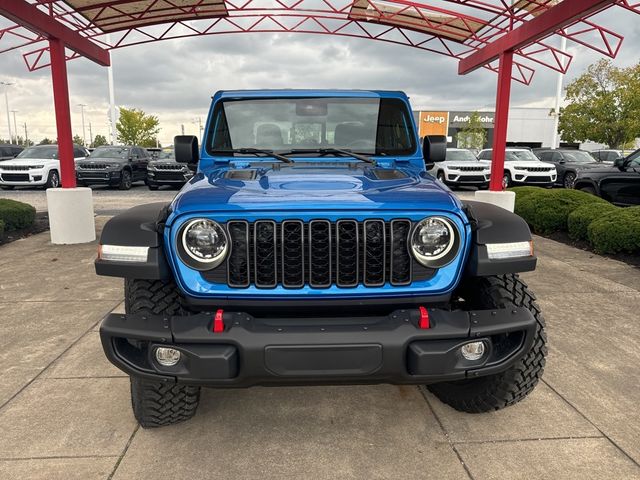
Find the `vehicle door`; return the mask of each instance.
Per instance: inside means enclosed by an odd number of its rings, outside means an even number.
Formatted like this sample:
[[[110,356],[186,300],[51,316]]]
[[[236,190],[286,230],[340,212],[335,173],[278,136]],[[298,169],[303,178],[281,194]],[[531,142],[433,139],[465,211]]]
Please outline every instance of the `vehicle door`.
[[[128,163],[131,169],[132,173],[132,181],[140,180],[140,153],[138,147],[133,147],[129,149],[128,159],[129,159]]]
[[[611,173],[603,177],[600,183],[600,187],[601,195],[613,203],[621,205],[640,205],[640,154],[636,153],[629,157],[631,161],[623,172],[616,167],[612,168]],[[635,154],[635,158],[631,159]]]
[[[151,155],[147,149],[143,148],[138,148],[139,153],[138,164],[139,175],[140,175],[139,179],[144,181],[147,177],[147,170],[149,162],[151,159]]]

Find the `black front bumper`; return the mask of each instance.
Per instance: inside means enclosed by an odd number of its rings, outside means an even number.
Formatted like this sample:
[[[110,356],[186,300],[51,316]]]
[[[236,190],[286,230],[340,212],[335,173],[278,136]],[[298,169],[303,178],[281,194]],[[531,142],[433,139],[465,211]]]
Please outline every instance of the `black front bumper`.
[[[225,312],[223,316],[225,327],[223,332],[213,333],[213,315],[205,314],[177,317],[149,316],[125,314],[109,314],[103,322],[100,331],[103,348],[110,361],[128,374],[158,380],[218,387],[245,387],[256,385],[354,384],[367,383],[418,384],[457,380],[496,373],[504,370],[520,358],[532,347],[537,323],[530,311],[524,308],[464,312],[429,309],[430,329],[418,328],[420,314],[418,309],[398,310],[387,316],[346,318],[256,318],[242,312]],[[177,348],[182,354],[180,362],[172,367],[162,367],[155,359],[155,349],[162,346]],[[486,351],[482,359],[474,362],[464,359],[459,348],[470,341],[485,341]]]
[[[113,186],[119,185],[121,177],[121,171],[104,170],[102,171],[78,171],[76,174],[77,181],[88,185],[95,184],[103,184]]]

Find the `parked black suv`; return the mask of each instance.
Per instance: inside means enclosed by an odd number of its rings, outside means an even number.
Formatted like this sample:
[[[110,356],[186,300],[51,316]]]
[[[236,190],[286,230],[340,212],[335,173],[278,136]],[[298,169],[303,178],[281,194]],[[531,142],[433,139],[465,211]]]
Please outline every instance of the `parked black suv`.
[[[13,144],[0,144],[0,161],[11,159],[15,158],[23,149],[21,146]]]
[[[598,167],[599,165],[595,158],[589,152],[575,149],[534,149],[534,153],[544,162],[552,163],[556,166],[557,174],[556,184],[569,188],[573,188],[573,184],[577,176],[578,172],[584,169]]]
[[[76,163],[77,181],[79,185],[106,184],[112,187],[117,187],[121,190],[127,190],[131,188],[133,182],[140,181],[146,182],[148,162],[152,159],[146,149],[138,146],[102,146],[97,148],[84,160]]]
[[[627,206],[632,205],[640,205],[640,148],[627,157],[615,160],[613,166],[607,166],[603,165],[596,168],[587,169],[580,171],[575,181],[574,188],[599,196],[615,204]]]
[[[147,185],[150,190],[156,190],[163,185],[168,185],[176,187],[180,187],[186,183],[194,174],[185,163],[177,163],[175,159],[175,154],[173,149],[160,151],[155,158],[149,163],[147,173]]]
[[[589,153],[595,158],[597,162],[612,164],[615,160],[624,156],[623,152],[621,150],[609,149],[604,149],[600,150],[596,150]]]

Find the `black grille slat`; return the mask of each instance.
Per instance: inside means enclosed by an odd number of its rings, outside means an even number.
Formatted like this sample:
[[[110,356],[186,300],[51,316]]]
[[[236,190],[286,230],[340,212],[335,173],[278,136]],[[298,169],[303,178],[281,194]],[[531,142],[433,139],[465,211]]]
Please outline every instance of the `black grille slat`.
[[[254,253],[255,275],[255,284],[259,287],[275,287],[277,283],[276,231],[276,226],[275,222],[262,220],[254,222]]]
[[[231,251],[227,263],[227,281],[230,286],[235,287],[246,287],[250,285],[250,276],[249,259],[250,255],[249,240],[249,226],[247,222],[243,221],[233,221],[228,223],[228,228],[231,244]]]
[[[332,285],[332,252],[331,229],[331,222],[324,220],[314,220],[309,223],[309,240],[310,244],[309,249],[310,253],[309,258],[309,283],[312,287],[321,288],[326,288]]]
[[[385,281],[386,259],[386,244],[385,223],[381,220],[368,220],[364,222],[364,239],[363,282],[366,286],[379,286],[384,285]]]
[[[304,249],[305,245],[304,224],[300,221],[294,220],[292,221],[285,221],[281,223],[282,235],[281,245],[282,247],[282,257],[281,261],[282,267],[282,282],[283,286],[291,288],[304,286],[305,280],[305,258]]]
[[[359,246],[358,223],[354,220],[339,220],[336,225],[336,282],[338,286],[345,287],[354,287],[358,285],[359,281]]]
[[[412,260],[411,255],[408,249],[408,238],[412,223],[408,220],[393,220],[391,223],[391,271],[390,280],[392,285],[406,285],[411,283],[412,271]]]

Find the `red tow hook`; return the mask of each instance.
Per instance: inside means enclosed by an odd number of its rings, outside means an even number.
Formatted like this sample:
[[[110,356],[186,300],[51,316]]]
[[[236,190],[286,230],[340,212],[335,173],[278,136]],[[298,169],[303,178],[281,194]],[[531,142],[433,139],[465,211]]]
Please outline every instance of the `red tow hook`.
[[[223,316],[224,312],[223,309],[218,309],[214,317],[213,324],[213,333],[221,333],[224,331],[224,327]]]
[[[418,327],[421,329],[429,329],[430,327],[430,322],[429,315],[427,309],[423,306],[419,306],[420,317],[419,320]]]

